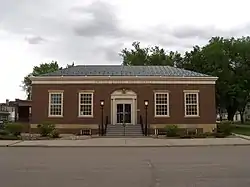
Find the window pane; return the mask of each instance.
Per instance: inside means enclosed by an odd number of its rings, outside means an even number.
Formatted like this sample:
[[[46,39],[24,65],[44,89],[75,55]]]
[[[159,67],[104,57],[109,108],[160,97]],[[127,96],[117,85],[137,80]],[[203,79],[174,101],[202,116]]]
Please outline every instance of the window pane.
[[[186,94],[186,104],[196,104],[197,102],[197,94]]]
[[[92,94],[80,94],[80,104],[91,104],[92,102]]]
[[[167,105],[156,105],[156,115],[164,115],[164,116],[168,115],[168,109]]]
[[[92,95],[94,94],[90,93],[81,93],[80,96],[80,114],[78,115],[83,116],[91,116],[92,114]]]
[[[80,115],[85,115],[89,116],[92,115],[92,106],[90,105],[80,105]]]
[[[51,104],[61,104],[62,102],[62,94],[60,93],[54,94],[54,93],[50,95],[51,99],[50,97],[51,101]]]
[[[158,116],[167,116],[168,114],[168,93],[157,93],[155,96],[155,114]]]
[[[156,94],[156,104],[167,104],[168,102],[168,94]]]
[[[62,106],[60,105],[51,105],[50,108],[50,115],[62,115]]]
[[[198,105],[186,105],[186,115],[198,115],[197,106]]]

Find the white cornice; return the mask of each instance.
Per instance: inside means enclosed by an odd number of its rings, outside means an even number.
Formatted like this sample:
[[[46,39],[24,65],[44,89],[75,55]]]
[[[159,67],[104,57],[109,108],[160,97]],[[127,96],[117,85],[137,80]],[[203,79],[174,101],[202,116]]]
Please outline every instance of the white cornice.
[[[32,82],[33,86],[35,84],[215,84],[215,81],[213,80],[170,80],[172,81],[164,80],[144,80],[146,81],[140,80],[100,80],[79,80],[74,81],[60,80],[62,81],[56,80],[34,80]]]
[[[131,80],[173,80],[171,79],[178,80],[195,79],[195,80],[199,79],[206,80],[216,80],[219,78],[217,77],[208,76],[202,77],[195,77],[169,76],[36,76],[38,77],[33,77],[29,78],[33,81],[34,80],[128,80],[126,79]]]
[[[194,84],[194,82],[198,82],[195,84],[200,84],[200,82],[202,82],[206,84],[215,84],[215,81],[219,78],[215,77],[180,77],[158,76],[55,76],[44,77],[42,76],[40,77],[33,77],[31,78],[32,82],[32,84]]]

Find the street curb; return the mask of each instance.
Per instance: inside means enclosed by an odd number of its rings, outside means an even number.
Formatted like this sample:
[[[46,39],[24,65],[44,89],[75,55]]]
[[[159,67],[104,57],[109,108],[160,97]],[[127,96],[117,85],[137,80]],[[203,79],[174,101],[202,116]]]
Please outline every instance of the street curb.
[[[249,144],[226,144],[208,145],[152,145],[140,146],[134,145],[136,146],[127,145],[109,146],[81,146],[83,145],[75,146],[63,146],[51,145],[53,146],[45,145],[16,145],[14,144],[6,146],[4,147],[9,147],[13,148],[18,147],[26,147],[33,148],[37,147],[44,148],[157,148],[164,147],[168,148],[175,147],[214,147],[237,146],[250,146],[250,142]]]
[[[10,144],[2,145],[0,145],[0,147],[9,147],[19,143],[23,141],[24,140],[21,140]]]
[[[7,144],[6,147],[9,147],[22,142],[24,141],[22,140],[15,142],[11,144]]]

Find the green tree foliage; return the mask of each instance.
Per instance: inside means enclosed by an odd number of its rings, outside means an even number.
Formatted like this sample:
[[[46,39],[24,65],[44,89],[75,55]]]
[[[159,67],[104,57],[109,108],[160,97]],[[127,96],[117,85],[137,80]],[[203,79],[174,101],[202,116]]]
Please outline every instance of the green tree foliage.
[[[60,67],[57,61],[53,61],[49,63],[43,63],[38,66],[35,66],[33,67],[33,71],[26,76],[24,78],[22,82],[22,87],[24,91],[25,91],[27,95],[27,99],[31,99],[31,82],[30,77],[33,76],[37,76],[48,73],[53,72],[64,68]],[[74,63],[70,64],[72,65],[67,64],[66,68],[68,68],[74,66]]]
[[[250,51],[250,37],[244,37],[236,39],[232,38],[214,37],[209,40],[208,44],[202,47],[198,46],[194,46],[192,50],[187,52],[183,55],[177,52],[172,52],[167,53],[164,49],[157,46],[150,48],[141,48],[139,42],[134,42],[132,50],[124,49],[120,52],[123,59],[123,65],[168,65],[195,71],[213,76],[219,77],[216,84],[216,102],[218,111],[227,110],[228,114],[228,119],[232,120],[236,111],[240,111],[241,116],[244,112],[246,104],[250,101]]]
[[[123,49],[120,54],[120,55],[123,59],[123,65],[143,65],[147,66],[154,65],[167,65],[174,66],[176,62],[180,64],[182,60],[181,53],[171,51],[168,55],[164,49],[157,46],[153,47],[147,47],[143,48],[140,46],[140,42],[135,42],[132,44],[133,48],[133,49],[128,50],[127,48]]]

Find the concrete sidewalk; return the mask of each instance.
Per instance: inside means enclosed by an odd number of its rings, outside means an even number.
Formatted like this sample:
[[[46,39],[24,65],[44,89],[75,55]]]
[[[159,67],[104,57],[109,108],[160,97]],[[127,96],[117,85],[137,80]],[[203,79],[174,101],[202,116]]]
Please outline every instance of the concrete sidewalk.
[[[164,139],[142,138],[92,138],[94,139],[78,140],[46,140],[24,141],[0,141],[0,147],[186,147],[207,146],[243,146],[250,145],[250,141],[242,138],[217,138],[195,139]]]
[[[246,139],[246,140],[250,140],[250,136],[243,135],[239,134],[232,133],[233,135],[239,138]]]

